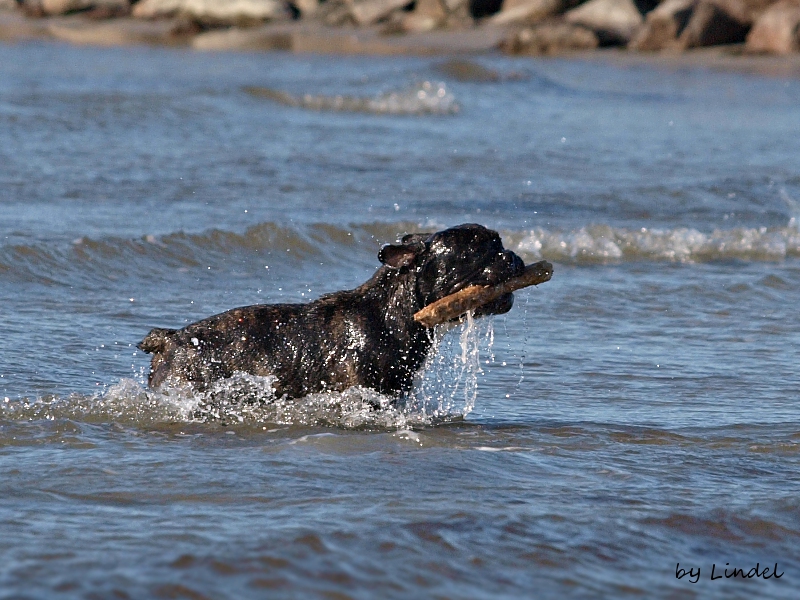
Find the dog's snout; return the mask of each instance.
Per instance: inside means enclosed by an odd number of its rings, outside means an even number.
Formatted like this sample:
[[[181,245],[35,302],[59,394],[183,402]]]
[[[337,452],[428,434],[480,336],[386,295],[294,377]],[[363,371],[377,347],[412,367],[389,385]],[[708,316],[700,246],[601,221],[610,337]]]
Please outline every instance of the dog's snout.
[[[508,250],[504,250],[499,254],[499,259],[492,270],[495,277],[501,280],[508,279],[520,275],[524,271],[525,265],[521,258],[512,251]]]
[[[503,261],[507,264],[515,276],[523,272],[525,267],[523,260],[511,250],[505,250],[502,254]]]
[[[525,268],[524,261],[513,252],[509,250],[503,250],[497,253],[495,260],[489,265],[483,269],[483,285],[495,285],[522,274]]]

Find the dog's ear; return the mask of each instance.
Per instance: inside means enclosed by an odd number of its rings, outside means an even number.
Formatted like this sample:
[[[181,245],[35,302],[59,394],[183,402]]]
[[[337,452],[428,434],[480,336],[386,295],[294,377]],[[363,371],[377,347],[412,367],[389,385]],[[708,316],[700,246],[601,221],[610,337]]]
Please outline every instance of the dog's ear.
[[[401,242],[404,244],[408,244],[420,242],[423,242],[434,234],[428,233],[413,233],[411,234],[407,234],[402,237]]]
[[[416,242],[410,244],[394,245],[388,244],[382,247],[378,254],[378,258],[380,262],[394,269],[399,269],[412,266],[415,262],[417,258],[425,249],[425,244],[420,242]]]

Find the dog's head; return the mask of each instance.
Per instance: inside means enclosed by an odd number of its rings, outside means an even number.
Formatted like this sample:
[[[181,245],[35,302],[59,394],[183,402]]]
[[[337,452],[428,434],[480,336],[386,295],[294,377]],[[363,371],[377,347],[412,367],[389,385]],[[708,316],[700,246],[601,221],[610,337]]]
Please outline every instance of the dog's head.
[[[416,291],[424,306],[471,285],[496,285],[521,274],[524,269],[524,263],[514,252],[505,249],[497,232],[476,224],[465,224],[432,234],[412,234],[404,236],[401,244],[384,246],[379,253],[379,260],[390,268],[410,272],[415,278]],[[513,295],[509,293],[476,310],[476,316],[491,314],[501,314],[509,311],[513,304]]]

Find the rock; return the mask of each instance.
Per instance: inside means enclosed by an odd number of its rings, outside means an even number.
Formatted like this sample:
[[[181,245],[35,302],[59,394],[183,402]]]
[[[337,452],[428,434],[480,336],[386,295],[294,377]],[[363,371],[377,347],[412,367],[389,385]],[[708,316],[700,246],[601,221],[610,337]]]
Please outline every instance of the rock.
[[[417,0],[414,9],[410,14],[415,15],[421,18],[427,18],[432,19],[440,23],[443,23],[449,13],[449,5],[442,1],[438,0]]]
[[[348,23],[360,26],[369,25],[386,20],[399,10],[409,5],[412,0],[327,0],[321,4],[318,13],[321,19],[329,25],[343,25]]]
[[[195,36],[190,43],[195,50],[213,51],[232,50],[241,51],[268,51],[277,50],[290,51],[294,49],[291,33],[281,32],[272,32],[263,28],[234,28],[206,31]]]
[[[590,50],[599,46],[598,36],[591,30],[579,25],[555,20],[538,24],[515,33],[501,44],[500,49],[511,54],[544,55],[558,54],[571,51]]]
[[[277,0],[142,0],[133,6],[132,14],[136,17],[150,19],[173,16],[184,16],[195,19],[201,23],[212,26],[235,25],[248,25],[286,17],[287,13],[283,4]]]
[[[666,0],[646,15],[645,23],[638,31],[627,47],[639,51],[658,51],[669,47],[675,44],[677,39],[688,23],[697,0]]]
[[[564,17],[567,22],[575,25],[579,25],[594,31],[601,45],[627,44],[632,38],[638,29],[643,23],[643,17],[632,0],[591,0],[565,13]]]
[[[561,13],[568,7],[564,0],[506,0],[503,4],[502,10],[498,13],[490,18],[489,22],[495,25],[504,25],[512,23],[523,23],[532,24]]]
[[[402,12],[395,14],[395,18],[391,21],[383,31],[385,33],[419,33],[431,31],[440,27],[444,22],[444,18],[439,19],[414,12],[407,13]]]
[[[800,51],[800,0],[783,0],[768,8],[755,22],[746,39],[746,50],[754,52],[765,53],[786,54]]]
[[[396,10],[404,7],[409,4],[409,0],[360,0],[353,3],[350,8],[350,16],[356,25],[360,26],[373,24],[386,18]]]
[[[175,16],[180,13],[183,4],[183,0],[141,0],[132,8],[132,15],[138,18],[151,19]]]
[[[754,22],[774,0],[667,0],[648,14],[644,25],[630,43],[628,48],[644,51],[652,51],[671,48],[679,49],[743,42],[747,31]]]
[[[475,2],[475,0],[439,0],[442,4],[447,14],[444,24],[445,27],[451,29],[462,29],[470,27],[474,24],[473,18],[473,14],[483,15],[488,10],[485,6]],[[499,9],[499,2],[496,7]]]
[[[740,12],[744,20],[751,25],[770,7],[776,3],[776,0],[728,0],[730,3],[731,1],[737,6],[736,10]]]
[[[738,0],[698,0],[685,27],[678,37],[676,46],[681,49],[743,42],[752,22],[752,18],[744,3]]]
[[[473,24],[473,20],[470,14],[470,0],[416,0],[413,12],[396,12],[391,21],[384,30],[384,33],[420,33],[442,28],[455,29],[463,29]],[[407,1],[405,6],[411,4]]]
[[[353,3],[349,0],[327,0],[320,4],[315,14],[316,18],[329,25],[341,25],[349,21],[352,23],[350,15],[350,9]]]
[[[169,20],[157,21],[144,21],[127,17],[110,20],[99,23],[84,19],[50,19],[44,22],[49,39],[55,39],[77,45],[105,46],[114,47],[144,44],[148,45],[171,44],[169,32],[172,24]]]
[[[22,7],[26,14],[38,17],[60,15],[81,11],[98,11],[98,15],[113,16],[124,16],[130,13],[130,0],[24,0]]]

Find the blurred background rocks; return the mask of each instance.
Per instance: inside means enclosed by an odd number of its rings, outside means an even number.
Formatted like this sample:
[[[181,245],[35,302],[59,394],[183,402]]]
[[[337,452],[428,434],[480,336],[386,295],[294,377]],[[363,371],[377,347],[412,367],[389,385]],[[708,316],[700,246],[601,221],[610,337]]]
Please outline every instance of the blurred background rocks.
[[[509,54],[547,55],[614,47],[641,53],[678,53],[697,48],[724,47],[732,54],[791,54],[800,52],[800,0],[151,0],[0,0],[0,39],[55,38],[77,43],[120,44],[130,43],[185,44],[200,48],[272,49],[391,53],[474,50],[497,48]]]

